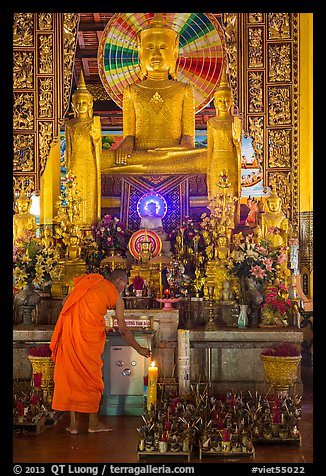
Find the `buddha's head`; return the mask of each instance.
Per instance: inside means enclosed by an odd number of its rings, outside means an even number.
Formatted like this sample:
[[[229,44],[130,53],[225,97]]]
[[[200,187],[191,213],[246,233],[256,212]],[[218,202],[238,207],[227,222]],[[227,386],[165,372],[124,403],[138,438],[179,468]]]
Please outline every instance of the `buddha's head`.
[[[77,90],[73,93],[72,98],[72,106],[74,111],[75,117],[82,118],[92,117],[93,113],[93,98],[87,89],[82,70],[81,71]]]
[[[282,199],[278,196],[276,192],[276,187],[274,183],[271,188],[272,188],[272,192],[266,200],[266,204],[269,212],[274,213],[280,212],[281,208]]]
[[[75,246],[78,244],[78,236],[76,235],[70,235],[69,239],[70,245]]]
[[[222,234],[220,234],[217,239],[217,243],[219,247],[226,247],[228,243],[228,239],[226,235]]]
[[[177,75],[176,70],[176,64],[178,56],[179,36],[177,32],[172,29],[167,27],[161,13],[155,13],[153,18],[149,26],[141,31],[138,37],[138,51],[142,80],[150,73],[169,73],[175,80]]]
[[[26,194],[24,187],[22,187],[20,191],[19,197],[16,200],[16,207],[18,211],[18,213],[25,213],[29,212],[30,208],[31,208],[32,202],[31,198]]]
[[[226,115],[231,113],[231,109],[233,105],[233,99],[231,89],[227,78],[226,69],[226,64],[222,68],[221,77],[219,85],[216,89],[214,96],[214,103],[217,115]]]
[[[156,216],[158,213],[158,205],[154,202],[150,202],[146,204],[146,209],[148,216]]]

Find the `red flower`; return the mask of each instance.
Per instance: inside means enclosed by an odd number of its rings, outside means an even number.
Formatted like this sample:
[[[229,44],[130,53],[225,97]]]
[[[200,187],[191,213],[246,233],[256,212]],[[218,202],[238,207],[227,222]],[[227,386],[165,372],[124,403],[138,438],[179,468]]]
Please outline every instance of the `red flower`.
[[[23,401],[19,400],[21,401],[18,401],[16,407],[18,416],[24,416],[24,405]]]
[[[300,350],[299,350],[293,345],[289,343],[284,343],[277,345],[272,348],[266,350],[266,351],[262,352],[262,355],[271,356],[288,357],[295,356],[299,356],[300,354]]]
[[[34,393],[31,399],[31,404],[33,405],[37,405],[39,401],[39,399],[37,395],[35,394]]]
[[[43,345],[36,346],[29,349],[29,355],[39,357],[51,357],[52,353],[51,348],[50,350],[49,344],[41,344]]]
[[[42,373],[34,373],[33,376],[34,387],[38,388],[41,387],[42,379]]]
[[[133,278],[133,286],[135,290],[139,290],[143,289],[144,281],[144,279],[140,276],[138,275]]]

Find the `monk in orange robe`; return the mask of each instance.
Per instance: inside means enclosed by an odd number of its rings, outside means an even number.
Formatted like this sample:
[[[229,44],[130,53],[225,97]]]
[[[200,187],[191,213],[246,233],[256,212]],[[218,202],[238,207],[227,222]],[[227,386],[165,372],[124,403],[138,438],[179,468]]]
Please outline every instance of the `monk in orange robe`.
[[[146,357],[150,357],[150,350],[139,345],[126,325],[124,318],[124,302],[121,294],[128,281],[127,274],[122,270],[117,269],[112,272],[107,280],[99,274],[90,274],[76,277],[74,281],[74,288],[66,299],[56,324],[50,345],[55,366],[54,373],[54,389],[52,409],[62,411],[70,411],[70,426],[66,429],[72,434],[78,434],[76,412],[89,413],[88,432],[109,431],[111,430],[98,421],[98,413],[100,401],[104,387],[102,372],[103,361],[101,357],[105,346],[105,315],[107,310],[115,307],[119,331],[124,340],[140,354]]]

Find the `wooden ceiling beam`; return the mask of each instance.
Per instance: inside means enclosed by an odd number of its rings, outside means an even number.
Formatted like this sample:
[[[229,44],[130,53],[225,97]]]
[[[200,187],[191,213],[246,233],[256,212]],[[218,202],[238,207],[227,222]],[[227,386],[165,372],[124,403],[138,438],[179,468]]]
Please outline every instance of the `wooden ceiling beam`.
[[[97,49],[95,48],[78,48],[77,46],[75,57],[78,58],[96,58],[97,56]]]
[[[79,26],[79,31],[100,31],[104,30],[104,29],[107,24],[107,22],[106,21],[94,22],[84,22],[80,21]]]

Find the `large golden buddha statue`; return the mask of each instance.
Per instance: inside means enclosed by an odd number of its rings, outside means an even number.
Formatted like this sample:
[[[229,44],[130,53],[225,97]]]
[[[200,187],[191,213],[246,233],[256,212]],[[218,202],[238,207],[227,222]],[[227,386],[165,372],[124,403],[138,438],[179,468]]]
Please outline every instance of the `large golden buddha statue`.
[[[95,223],[100,219],[101,205],[101,183],[100,160],[102,144],[101,141],[101,125],[99,116],[93,116],[93,99],[86,87],[82,71],[81,72],[78,87],[72,96],[72,104],[75,118],[65,121],[66,143],[66,168],[76,176],[79,191],[81,195],[80,216],[83,227],[89,227]]]
[[[37,225],[36,222],[36,216],[30,212],[32,201],[30,197],[26,193],[24,187],[22,187],[19,195],[16,200],[15,204],[17,211],[13,217],[13,239],[15,245],[19,245],[19,239],[24,237],[25,231],[31,232],[32,236],[36,236]]]
[[[225,67],[223,67],[220,83],[214,94],[214,103],[216,111],[216,116],[208,120],[207,127],[207,162],[208,166],[207,173],[207,180],[208,196],[211,200],[219,194],[219,180],[220,176],[226,173],[233,192],[233,196],[238,199],[235,205],[235,210],[236,225],[240,220],[240,208],[241,184],[241,142],[242,124],[240,118],[232,114],[233,104],[231,89],[227,79]]]
[[[272,193],[266,198],[266,211],[261,214],[260,225],[262,232],[262,237],[271,242],[271,247],[276,248],[288,245],[289,225],[289,222],[281,208],[282,201],[276,192],[276,187],[273,183],[271,187]]]
[[[123,129],[124,137],[117,150],[107,150],[102,152],[102,172],[109,174],[115,173],[138,174],[152,173],[169,174],[206,173],[206,149],[195,149],[194,141],[195,131],[195,100],[192,86],[176,80],[176,66],[178,55],[179,36],[175,31],[165,26],[162,14],[155,14],[149,27],[141,31],[138,40],[138,49],[142,80],[126,87],[123,97]]]

